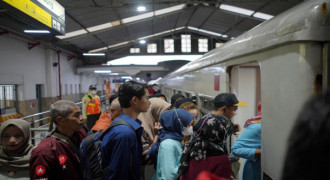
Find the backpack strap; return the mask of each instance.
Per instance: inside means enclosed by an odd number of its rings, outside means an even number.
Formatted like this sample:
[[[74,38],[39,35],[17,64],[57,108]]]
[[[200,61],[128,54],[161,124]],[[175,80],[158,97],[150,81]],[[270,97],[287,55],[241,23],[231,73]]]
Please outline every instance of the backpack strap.
[[[133,127],[128,123],[124,120],[120,119],[116,121],[111,123],[110,125],[105,132],[101,135],[100,139],[102,140],[105,135],[114,127],[118,125],[126,125],[131,128],[134,133],[135,141],[136,139],[136,133]],[[131,146],[130,151],[130,168],[129,173],[130,171],[130,177],[132,174],[133,160],[132,149],[134,148],[134,144],[135,144],[134,142]]]

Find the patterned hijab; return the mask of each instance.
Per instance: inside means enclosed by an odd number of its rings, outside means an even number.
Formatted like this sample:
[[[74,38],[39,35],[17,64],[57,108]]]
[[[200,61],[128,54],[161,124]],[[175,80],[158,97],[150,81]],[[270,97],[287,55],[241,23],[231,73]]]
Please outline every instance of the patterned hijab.
[[[30,124],[24,120],[22,119],[11,119],[6,121],[1,125],[0,130],[0,137],[2,138],[3,133],[6,128],[11,125],[13,125],[17,127],[23,132],[25,140],[25,142],[22,147],[18,150],[13,152],[6,149],[5,147],[1,146],[0,151],[0,169],[5,172],[8,171],[15,171],[28,170],[29,166],[29,161],[33,147],[29,142],[30,136]]]
[[[225,154],[224,145],[226,141],[227,135],[231,134],[233,127],[232,122],[227,118],[225,116],[208,113],[208,114],[201,118],[194,126],[194,134],[192,140],[189,142],[184,144],[183,148],[183,152],[180,160],[179,167],[179,173],[181,176],[188,167],[190,159],[192,158],[198,161],[210,156],[216,156],[220,155]]]

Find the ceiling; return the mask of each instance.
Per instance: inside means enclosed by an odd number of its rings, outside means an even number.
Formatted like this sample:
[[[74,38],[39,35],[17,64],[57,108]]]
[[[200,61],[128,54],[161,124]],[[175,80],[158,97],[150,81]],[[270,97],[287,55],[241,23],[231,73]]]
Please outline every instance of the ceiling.
[[[86,33],[66,38],[53,35],[23,35],[38,41],[47,42],[75,53],[85,64],[89,64],[93,58],[88,59],[81,56],[82,53],[89,52],[101,52],[106,53],[106,57],[96,59],[97,64],[105,63],[108,59],[113,59],[112,53],[136,44],[140,38],[151,39],[158,39],[167,36],[178,38],[177,34],[183,33],[195,33],[213,38],[218,38],[225,42],[251,29],[264,21],[252,16],[245,16],[226,11],[219,8],[221,4],[231,5],[275,16],[302,2],[304,0],[220,0],[216,1],[208,0],[201,0],[197,1],[191,0],[93,0],[57,0],[65,9],[65,24],[67,36],[77,31]],[[5,28],[20,34],[27,28],[40,28],[40,25],[30,21],[21,16],[8,11],[0,6],[0,27]],[[146,11],[140,12],[136,11],[138,5],[142,5],[146,7]],[[143,19],[135,16],[142,14],[150,15]],[[198,30],[205,30],[214,33],[210,34]],[[176,11],[171,11],[169,7],[176,7]]]

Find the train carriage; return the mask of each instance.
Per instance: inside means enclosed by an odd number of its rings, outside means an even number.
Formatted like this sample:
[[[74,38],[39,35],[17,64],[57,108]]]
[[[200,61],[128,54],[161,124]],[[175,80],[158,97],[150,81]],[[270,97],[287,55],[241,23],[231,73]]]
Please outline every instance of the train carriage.
[[[161,81],[162,91],[169,97],[175,93],[180,93],[190,97],[196,97],[197,103],[203,114],[211,109],[211,101],[217,94],[225,92],[234,92],[240,101],[249,102],[249,107],[240,107],[233,121],[242,127],[246,119],[255,116],[258,102],[261,101],[262,107],[262,167],[263,179],[280,179],[286,150],[287,140],[293,124],[299,111],[306,100],[315,94],[327,90],[329,83],[329,72],[330,11],[330,1],[321,0],[307,1],[263,23],[220,47],[209,52],[199,59],[191,62],[165,77]],[[232,140],[237,139],[233,136]]]

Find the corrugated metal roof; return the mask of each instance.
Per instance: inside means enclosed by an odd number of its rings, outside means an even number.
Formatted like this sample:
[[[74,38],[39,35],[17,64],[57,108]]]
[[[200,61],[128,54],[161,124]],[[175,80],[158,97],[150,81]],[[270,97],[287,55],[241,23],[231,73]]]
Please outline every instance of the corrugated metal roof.
[[[280,1],[275,1],[229,0],[215,1],[167,0],[143,0],[139,1],[129,0],[120,0],[116,1],[102,0],[57,0],[66,10],[66,32],[69,33],[74,31],[87,29],[91,27],[100,25],[111,22],[113,27],[108,27],[105,29],[92,32],[65,39],[51,38],[46,38],[36,35],[32,37],[45,41],[49,41],[58,45],[69,44],[75,47],[73,50],[78,54],[84,52],[121,43],[127,41],[133,42],[139,38],[181,27],[185,27],[184,31],[191,31],[188,26],[209,31],[216,33],[228,35],[228,38],[221,38],[227,42],[232,37],[236,37],[263,22],[263,20],[236,14],[219,9],[219,5],[224,4],[231,5],[276,16],[280,13],[302,2],[304,0]],[[0,12],[0,23],[2,27],[7,27],[20,33],[26,26],[35,26],[28,23],[24,24],[25,21],[3,9]],[[142,19],[126,24],[120,21],[126,18],[129,18],[148,13],[153,13],[146,19]],[[185,4],[185,8],[172,12],[164,13],[164,8],[176,6],[181,4]],[[138,5],[144,5],[147,11],[139,12],[136,9]],[[164,14],[158,15],[160,9]],[[128,43],[121,47],[133,45]],[[12,24],[7,22],[13,22]]]

